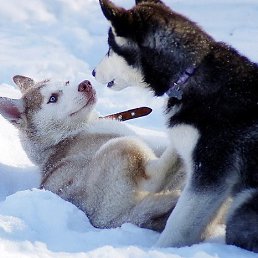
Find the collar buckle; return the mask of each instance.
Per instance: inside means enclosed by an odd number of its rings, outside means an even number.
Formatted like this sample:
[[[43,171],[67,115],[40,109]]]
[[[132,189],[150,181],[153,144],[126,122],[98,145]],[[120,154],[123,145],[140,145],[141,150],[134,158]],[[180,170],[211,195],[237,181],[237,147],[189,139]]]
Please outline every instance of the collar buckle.
[[[182,75],[181,75],[177,81],[172,83],[169,88],[167,92],[166,93],[169,97],[179,99],[177,100],[182,100],[183,94],[183,87],[187,82],[191,76],[195,73],[196,67],[193,66],[186,69]]]

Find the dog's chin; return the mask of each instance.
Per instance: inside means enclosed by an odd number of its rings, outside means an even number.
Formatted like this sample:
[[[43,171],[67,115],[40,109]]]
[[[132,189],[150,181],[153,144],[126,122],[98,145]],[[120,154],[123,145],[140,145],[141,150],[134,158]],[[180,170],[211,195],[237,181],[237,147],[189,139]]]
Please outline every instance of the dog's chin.
[[[82,107],[78,108],[78,110],[74,112],[70,113],[70,117],[72,117],[80,114],[86,112],[84,111],[90,112],[95,107],[97,99],[95,94],[92,94],[92,95]]]

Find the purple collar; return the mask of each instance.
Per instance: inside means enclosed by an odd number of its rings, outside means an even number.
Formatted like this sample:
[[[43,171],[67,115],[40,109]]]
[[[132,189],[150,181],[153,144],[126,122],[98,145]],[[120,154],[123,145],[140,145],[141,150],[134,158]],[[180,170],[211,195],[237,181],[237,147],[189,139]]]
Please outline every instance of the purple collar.
[[[171,84],[168,91],[166,93],[169,97],[179,99],[177,100],[181,100],[183,95],[183,86],[194,73],[195,73],[196,67],[190,67],[188,68],[187,68],[177,81]]]

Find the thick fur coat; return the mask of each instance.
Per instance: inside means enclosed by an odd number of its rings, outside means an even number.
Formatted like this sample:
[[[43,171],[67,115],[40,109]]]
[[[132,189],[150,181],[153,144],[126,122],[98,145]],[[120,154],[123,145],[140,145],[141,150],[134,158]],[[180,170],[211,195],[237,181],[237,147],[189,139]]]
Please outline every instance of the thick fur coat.
[[[178,97],[169,94],[166,112],[171,143],[182,158],[186,167],[188,180],[181,196],[167,223],[166,227],[156,246],[183,246],[197,243],[205,238],[205,233],[228,197],[233,197],[235,201],[227,219],[226,240],[227,244],[234,244],[247,249],[258,252],[258,204],[257,200],[258,188],[258,66],[226,44],[216,41],[193,22],[172,10],[159,0],[138,0],[133,8],[129,10],[119,7],[107,0],[99,0],[103,13],[111,25],[109,32],[109,52],[93,72],[97,80],[115,89],[119,89],[129,86],[138,86],[148,88],[157,96],[168,93],[173,87],[178,86],[182,96]],[[178,84],[183,77],[184,83]],[[190,68],[191,74],[186,73]]]
[[[156,156],[152,149],[123,124],[120,122],[108,119],[99,119],[94,108],[96,101],[96,94],[90,82],[86,80],[78,84],[66,82],[46,81],[36,83],[32,79],[22,76],[15,76],[14,80],[24,94],[21,99],[0,98],[0,113],[18,129],[22,145],[28,156],[41,170],[41,188],[52,191],[64,199],[74,204],[85,213],[95,227],[106,228],[121,226],[124,222],[133,223],[139,226],[160,231],[164,228],[167,219],[177,200],[180,193],[182,180],[184,173],[177,155],[171,160],[168,150],[160,158]],[[160,173],[156,174],[157,169]]]

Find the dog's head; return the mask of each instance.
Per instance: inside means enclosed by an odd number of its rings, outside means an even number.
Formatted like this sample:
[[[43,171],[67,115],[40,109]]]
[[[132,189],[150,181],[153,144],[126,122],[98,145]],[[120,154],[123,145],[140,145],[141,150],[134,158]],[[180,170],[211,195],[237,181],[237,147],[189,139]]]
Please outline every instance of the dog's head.
[[[53,139],[70,132],[77,129],[92,118],[94,114],[94,108],[96,101],[96,93],[89,81],[85,80],[78,85],[67,82],[58,82],[47,80],[37,83],[32,79],[27,77],[16,75],[13,79],[16,84],[20,89],[23,95],[21,99],[13,99],[2,97],[0,97],[0,112],[4,118],[5,118],[23,132],[31,137],[47,135]]]
[[[136,0],[136,4],[132,9],[128,10],[118,7],[108,0],[100,0],[101,9],[104,15],[110,23],[110,27],[108,39],[109,49],[107,54],[94,70],[93,74],[97,80],[111,88],[118,90],[130,86],[139,86],[148,87],[152,89],[156,95],[162,95],[167,91],[171,82],[173,82],[174,78],[178,79],[179,74],[190,66],[198,64],[208,47],[211,38],[192,22],[181,15],[174,12],[159,0]]]

